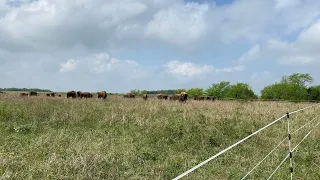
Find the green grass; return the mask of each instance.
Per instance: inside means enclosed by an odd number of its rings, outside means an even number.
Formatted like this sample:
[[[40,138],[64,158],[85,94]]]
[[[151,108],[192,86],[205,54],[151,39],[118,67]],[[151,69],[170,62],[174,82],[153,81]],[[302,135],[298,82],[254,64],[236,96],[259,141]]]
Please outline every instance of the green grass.
[[[125,99],[121,96],[108,96],[108,100],[96,99],[68,99],[64,97],[48,98],[43,95],[39,97],[21,97],[17,94],[11,93],[0,95],[0,179],[171,179],[196,165],[281,116],[288,111],[292,111],[311,105],[306,103],[272,102],[249,102],[223,101],[207,102],[189,101],[185,104],[151,98],[145,101],[141,98],[131,99]],[[240,179],[284,138],[287,134],[287,118],[275,124],[191,173],[183,179]],[[298,148],[293,157],[294,167],[294,179],[319,179],[320,175],[320,124]],[[285,156],[288,151],[288,142],[286,141],[273,154],[252,173],[248,179],[266,179]],[[295,114],[290,117],[292,129],[295,130],[319,114],[319,104],[317,106]],[[292,136],[292,146],[295,146],[320,119],[319,118]],[[289,179],[289,158],[275,175],[273,179]]]

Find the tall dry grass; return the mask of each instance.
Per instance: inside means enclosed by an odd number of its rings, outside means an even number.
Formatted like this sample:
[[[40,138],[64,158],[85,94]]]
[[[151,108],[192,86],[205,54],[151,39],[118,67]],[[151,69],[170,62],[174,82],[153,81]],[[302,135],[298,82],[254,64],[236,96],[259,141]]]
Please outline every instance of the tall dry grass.
[[[121,96],[108,96],[108,100],[96,99],[75,99],[44,97],[21,97],[17,94],[5,94],[0,96],[0,178],[5,179],[171,179],[269,123],[289,111],[293,111],[311,105],[307,103],[256,102],[217,101],[213,102],[189,101],[183,104],[178,102],[163,101],[152,98],[145,101],[140,98],[134,99],[125,99]],[[191,173],[185,179],[238,179],[243,176],[287,135],[287,118],[275,124]],[[293,156],[294,170],[294,178],[313,179],[320,177],[320,169],[315,165],[320,165],[320,125],[299,147]],[[248,179],[266,179],[285,156],[288,151],[288,141],[284,142],[282,146],[254,171]],[[296,129],[318,115],[319,105],[293,115],[290,119],[292,130]],[[292,146],[296,145],[303,137],[320,119],[319,118],[292,136]],[[274,179],[287,179],[289,175],[289,160],[274,174]]]

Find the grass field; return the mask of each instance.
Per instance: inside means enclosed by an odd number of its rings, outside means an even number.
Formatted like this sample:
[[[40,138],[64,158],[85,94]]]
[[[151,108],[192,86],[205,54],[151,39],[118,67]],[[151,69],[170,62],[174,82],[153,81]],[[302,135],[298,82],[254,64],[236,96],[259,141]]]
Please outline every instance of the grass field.
[[[0,94],[0,179],[171,179],[276,119],[284,114],[311,105],[307,103],[270,102],[248,102],[226,101],[205,102],[191,101],[184,103],[168,101],[151,98],[145,101],[140,98],[132,99],[125,99],[120,96],[108,96],[108,100],[96,99],[68,99],[64,97],[49,98],[44,96],[36,97],[19,97],[17,93]],[[191,173],[183,179],[240,179],[266,155],[287,135],[287,118],[275,124]],[[304,140],[293,155],[294,179],[320,179],[320,125]],[[286,140],[269,158],[256,169],[248,179],[266,179],[288,153],[288,143]],[[293,132],[319,114],[320,104],[309,109],[295,114],[290,117]],[[320,117],[292,136],[292,148],[300,141],[320,119]],[[289,179],[289,158],[272,178],[275,179]]]

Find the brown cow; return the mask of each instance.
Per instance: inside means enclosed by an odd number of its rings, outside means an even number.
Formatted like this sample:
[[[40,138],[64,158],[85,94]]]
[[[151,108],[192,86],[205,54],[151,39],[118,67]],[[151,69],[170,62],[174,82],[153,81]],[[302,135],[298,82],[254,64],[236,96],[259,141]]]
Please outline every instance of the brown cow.
[[[194,97],[194,100],[199,100],[197,101],[205,100],[205,97],[203,96],[198,96]]]
[[[82,98],[81,94],[83,93],[81,91],[77,91],[76,94],[76,96]]]
[[[185,92],[181,92],[180,96],[179,97],[179,101],[182,102],[186,102],[187,98],[187,93]]]
[[[101,92],[97,92],[98,96],[98,98],[101,98],[106,99],[107,97],[107,92],[105,91],[99,91]]]
[[[159,99],[163,99],[167,100],[168,99],[168,95],[164,94],[158,94],[157,97]]]
[[[29,94],[29,96],[37,96],[37,92],[33,91],[32,90]]]
[[[20,96],[28,96],[28,93],[20,93]]]
[[[173,94],[172,96],[171,94],[170,100],[178,100],[180,96],[180,94]]]
[[[72,98],[76,98],[76,94],[78,94],[74,91],[70,91],[68,92],[67,93],[67,98],[72,97]]]
[[[50,97],[50,94],[47,93],[46,96],[49,97]]]
[[[53,97],[55,97],[55,93],[53,92],[49,94]]]
[[[135,95],[131,93],[126,93],[124,96],[124,98],[135,98]]]
[[[83,98],[83,97],[86,98],[90,98],[91,96],[92,95],[88,92],[81,92],[80,97]]]
[[[147,94],[143,94],[143,99],[146,100],[147,100],[148,96]]]
[[[59,97],[61,97],[60,93],[58,96]]]

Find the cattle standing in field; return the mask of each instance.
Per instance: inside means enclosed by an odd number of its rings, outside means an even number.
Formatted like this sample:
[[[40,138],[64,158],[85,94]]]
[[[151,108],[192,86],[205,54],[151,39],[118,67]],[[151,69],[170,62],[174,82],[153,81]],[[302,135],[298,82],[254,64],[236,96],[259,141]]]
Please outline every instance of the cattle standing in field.
[[[124,96],[124,98],[135,98],[135,95],[131,93],[126,93]]]
[[[215,99],[215,97],[206,97],[206,100],[211,101],[211,100],[214,101]]]
[[[180,96],[180,94],[173,94],[172,96],[171,94],[170,100],[178,100]]]
[[[77,91],[76,94],[76,96],[82,98],[82,94],[81,96],[82,92],[81,91]]]
[[[194,100],[199,100],[197,101],[205,100],[205,97],[203,96],[198,96],[194,97]]]
[[[49,97],[50,97],[50,94],[47,93],[46,96]]]
[[[98,98],[101,98],[106,99],[107,97],[107,92],[105,91],[99,91],[101,92],[97,92],[98,96]]]
[[[60,93],[58,96],[59,97],[61,97]]]
[[[32,91],[28,94],[31,96],[37,96],[37,92],[33,91]]]
[[[142,95],[144,100],[147,100],[148,96],[147,94],[144,94]]]
[[[158,94],[157,97],[159,99],[163,99],[167,100],[168,99],[168,95],[164,94]]]
[[[74,91],[71,91],[67,92],[67,98],[72,97],[72,98],[76,98],[76,92]]]
[[[187,93],[185,92],[181,92],[180,96],[179,97],[179,101],[182,102],[186,102],[187,98]]]
[[[55,97],[55,93],[54,94],[53,92],[49,94],[53,97]]]
[[[91,96],[92,95],[88,92],[82,92],[80,95],[81,98],[84,98],[82,97],[86,98],[90,98]]]
[[[28,96],[28,93],[20,93],[20,96]]]

